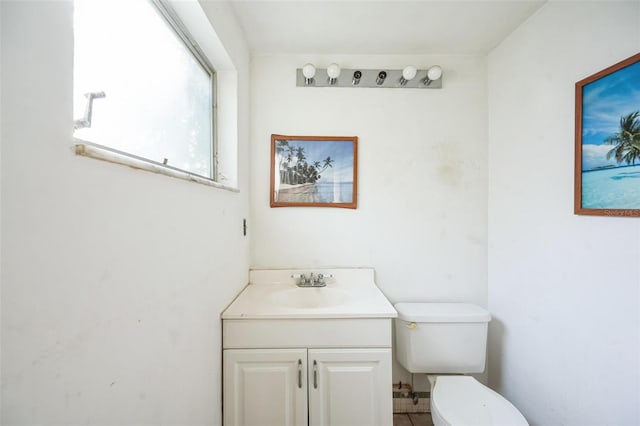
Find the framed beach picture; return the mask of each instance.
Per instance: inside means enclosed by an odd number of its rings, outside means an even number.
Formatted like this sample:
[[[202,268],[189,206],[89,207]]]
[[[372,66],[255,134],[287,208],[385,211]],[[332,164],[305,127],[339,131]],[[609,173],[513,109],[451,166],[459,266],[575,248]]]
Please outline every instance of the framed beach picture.
[[[640,53],[639,53],[576,83],[575,152],[575,180],[574,213],[584,215],[621,216],[640,217]]]
[[[357,137],[297,136],[274,135],[271,138],[271,165],[270,202],[271,207],[335,207],[356,209],[357,205]]]

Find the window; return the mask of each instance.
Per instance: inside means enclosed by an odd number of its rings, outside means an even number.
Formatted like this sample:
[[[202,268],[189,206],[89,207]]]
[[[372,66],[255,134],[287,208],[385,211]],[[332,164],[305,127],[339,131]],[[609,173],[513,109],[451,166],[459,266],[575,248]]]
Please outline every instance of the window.
[[[214,131],[214,100],[215,72],[204,55],[172,11],[158,0],[113,1],[75,0],[74,6],[74,137],[95,147],[147,162],[154,166],[181,171],[216,181]]]

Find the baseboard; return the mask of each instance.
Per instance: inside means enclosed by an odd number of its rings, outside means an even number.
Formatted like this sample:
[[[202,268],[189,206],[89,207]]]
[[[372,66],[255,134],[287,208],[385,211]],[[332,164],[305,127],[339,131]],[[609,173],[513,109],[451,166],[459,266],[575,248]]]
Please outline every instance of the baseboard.
[[[414,395],[408,385],[403,385],[400,390],[396,384],[393,389],[393,412],[397,414],[410,413],[426,413],[430,412],[430,392],[416,392],[415,395],[418,399],[414,399]]]

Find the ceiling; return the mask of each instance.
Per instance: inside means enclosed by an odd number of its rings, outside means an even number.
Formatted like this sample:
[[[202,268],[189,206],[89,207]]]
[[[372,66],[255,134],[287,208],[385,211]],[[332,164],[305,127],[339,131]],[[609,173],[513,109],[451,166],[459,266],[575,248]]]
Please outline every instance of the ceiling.
[[[304,54],[310,53],[325,54],[485,54],[495,47],[509,34],[544,4],[545,0],[344,0],[232,0],[231,4],[244,31],[248,44],[255,53]]]

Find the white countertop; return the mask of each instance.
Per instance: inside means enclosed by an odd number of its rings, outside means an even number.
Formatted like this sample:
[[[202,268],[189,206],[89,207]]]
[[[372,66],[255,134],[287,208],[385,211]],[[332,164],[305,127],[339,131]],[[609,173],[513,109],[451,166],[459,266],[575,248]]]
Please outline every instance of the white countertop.
[[[374,281],[374,271],[370,268],[337,268],[335,269],[310,269],[254,270],[250,271],[250,282],[226,310],[222,314],[222,319],[276,319],[301,318],[397,318],[397,312],[376,285]],[[310,288],[297,287],[291,274],[310,273],[333,274],[333,277],[326,280],[326,287]]]

